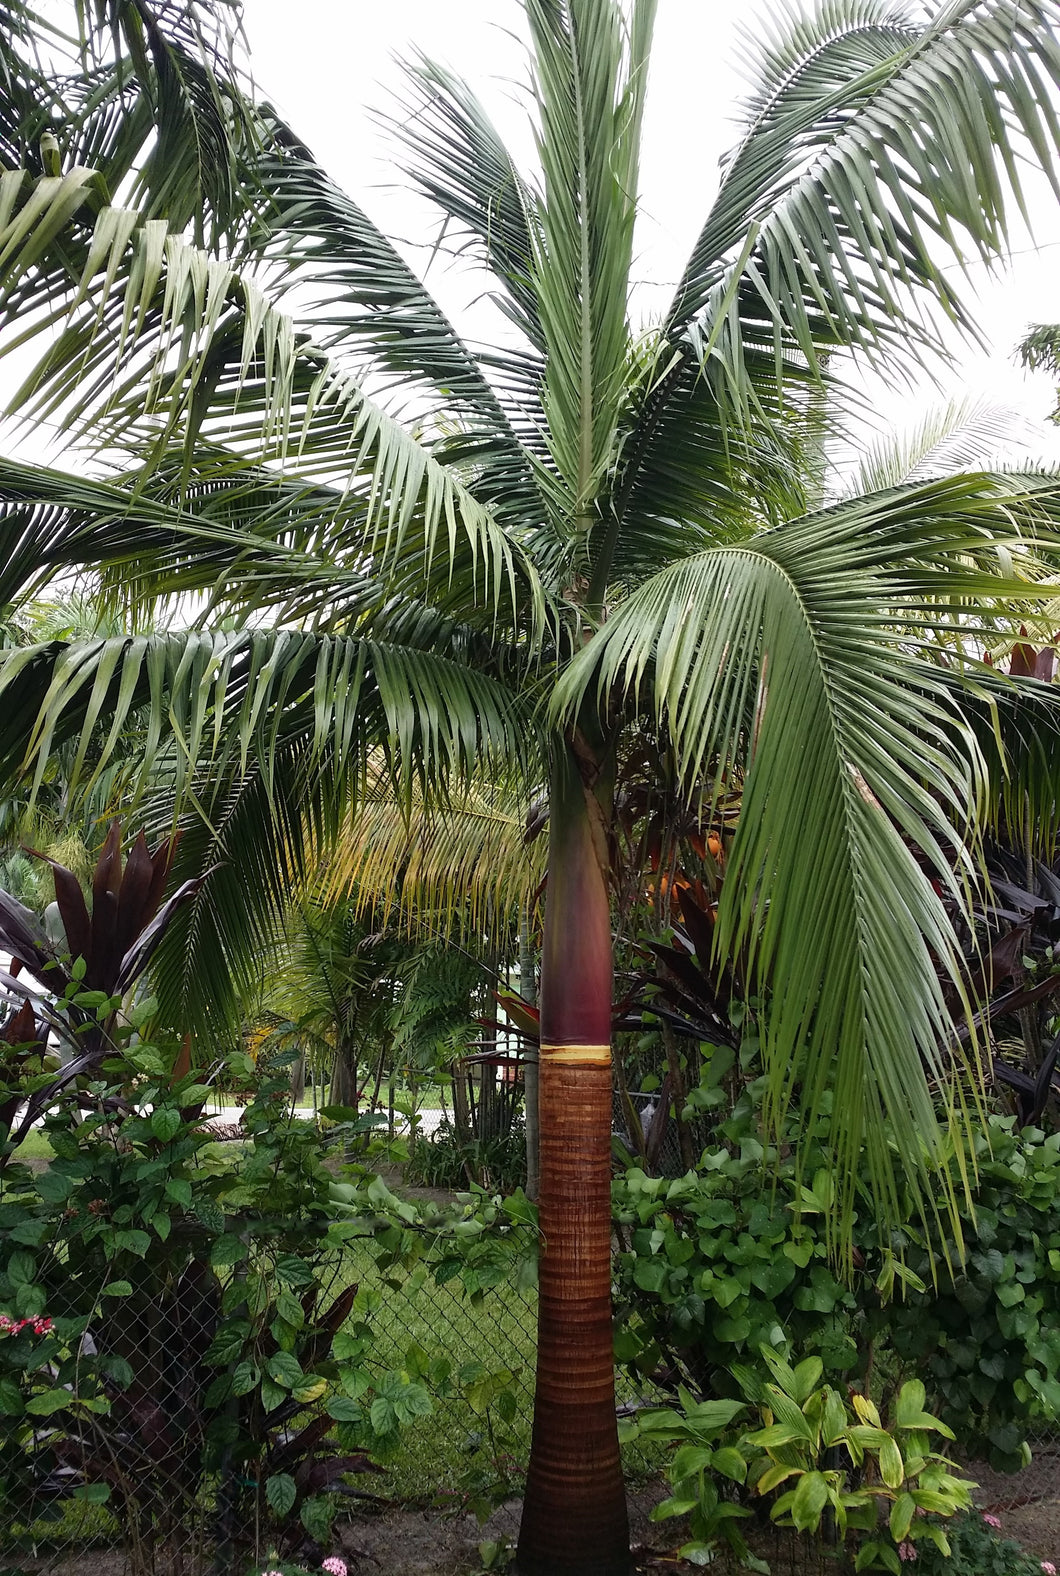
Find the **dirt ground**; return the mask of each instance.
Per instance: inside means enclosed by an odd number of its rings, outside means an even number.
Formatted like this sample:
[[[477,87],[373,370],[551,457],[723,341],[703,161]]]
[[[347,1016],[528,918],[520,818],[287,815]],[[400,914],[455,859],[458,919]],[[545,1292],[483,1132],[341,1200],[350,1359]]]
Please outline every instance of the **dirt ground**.
[[[512,1500],[482,1526],[471,1516],[450,1516],[424,1510],[390,1510],[363,1518],[343,1529],[337,1544],[352,1576],[479,1576],[483,1569],[479,1544],[504,1539],[514,1542],[518,1527],[519,1500]],[[648,1521],[648,1513],[660,1496],[661,1488],[648,1488],[631,1496],[631,1526],[637,1576],[691,1576],[699,1568],[676,1557],[681,1532],[675,1523],[657,1525]],[[1039,1558],[1057,1560],[1060,1555],[1060,1498],[1014,1507],[1002,1513],[1003,1530]],[[0,1554],[0,1576],[127,1576],[128,1567],[122,1553],[96,1549],[65,1557],[21,1558],[10,1564]],[[756,1553],[769,1562],[774,1576],[826,1576],[835,1566],[793,1535],[764,1533],[750,1537]],[[737,1576],[737,1563],[721,1557],[712,1568],[720,1576]],[[163,1561],[158,1576],[170,1576]]]
[[[967,1470],[979,1485],[974,1498],[981,1508],[994,1514],[1001,1520],[1003,1533],[1019,1542],[1026,1550],[1042,1559],[1060,1563],[1060,1446],[1039,1445],[1029,1466],[1016,1475],[998,1474],[982,1463],[971,1463]]]
[[[484,1526],[468,1515],[443,1515],[434,1510],[386,1510],[378,1514],[370,1514],[341,1530],[336,1548],[347,1563],[351,1576],[484,1576],[480,1544],[505,1540],[513,1545],[518,1531],[520,1501],[516,1499],[499,1509]],[[680,1524],[655,1525],[648,1520],[650,1509],[664,1495],[661,1483],[633,1493],[630,1499],[631,1531],[637,1576],[690,1576],[699,1568],[675,1556],[681,1539]],[[0,1576],[129,1576],[123,1553],[95,1548],[72,1555],[0,1557]],[[774,1576],[823,1576],[827,1568],[813,1550],[791,1535],[767,1535],[753,1540],[756,1551],[770,1562]],[[170,1565],[163,1554],[157,1568],[159,1576],[193,1576],[190,1564]],[[738,1576],[736,1564],[720,1559],[712,1568],[721,1576]],[[242,1568],[229,1576],[244,1576]]]
[[[397,1512],[359,1523],[343,1538],[343,1552],[353,1576],[475,1576],[481,1569],[477,1546],[485,1540],[515,1539],[518,1527],[519,1501],[512,1501],[482,1527],[470,1516],[446,1519],[429,1512]],[[637,1576],[692,1576],[699,1567],[676,1557],[681,1538],[675,1524],[652,1524],[647,1515],[660,1496],[658,1490],[647,1490],[631,1498],[631,1526]],[[1007,1511],[1002,1518],[1004,1532],[1041,1559],[1060,1559],[1060,1497]],[[770,1564],[773,1576],[819,1576],[835,1567],[814,1548],[790,1534],[762,1532],[749,1536],[756,1553]],[[713,1567],[719,1576],[736,1576],[738,1565],[721,1557]]]

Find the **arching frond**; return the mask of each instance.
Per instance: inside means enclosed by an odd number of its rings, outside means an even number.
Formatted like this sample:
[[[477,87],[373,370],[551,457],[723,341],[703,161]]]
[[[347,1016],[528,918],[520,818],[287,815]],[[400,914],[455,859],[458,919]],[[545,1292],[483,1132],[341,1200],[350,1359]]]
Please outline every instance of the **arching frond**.
[[[1014,412],[979,399],[955,399],[945,405],[927,412],[912,429],[878,438],[866,449],[854,474],[842,490],[843,496],[854,498],[936,476],[951,475],[959,471],[988,468],[1008,446],[1027,447],[1027,423]]]
[[[714,389],[690,353],[677,354],[665,370],[657,369],[658,347],[647,346],[642,385],[631,391],[628,434],[603,516],[592,532],[589,549],[595,591],[601,591],[612,578],[634,584],[657,567],[660,556],[683,556],[804,510],[818,458],[809,451],[824,442],[807,418],[817,414],[808,390],[771,388],[764,376],[759,397],[769,416],[760,426],[741,429],[727,426]],[[790,367],[791,386],[805,377],[804,368]]]
[[[736,419],[749,419],[755,405],[746,349],[800,352],[813,368],[829,346],[849,346],[894,369],[943,344],[924,309],[934,306],[970,335],[977,329],[955,283],[939,266],[940,247],[991,259],[1001,252],[1010,208],[1025,212],[1019,161],[1028,149],[1056,189],[1057,118],[1052,104],[1060,78],[1056,0],[961,0],[936,8],[927,22],[894,0],[859,0],[855,6],[824,3],[809,17],[786,5],[756,20],[757,84],[747,107],[747,132],[726,166],[722,185],[679,286],[667,322],[671,336],[690,332],[706,371]]]
[[[1026,677],[1016,681],[1006,674],[982,670],[973,679],[952,679],[962,712],[974,734],[989,775],[989,794],[985,819],[987,827],[1015,847],[1023,848],[1045,861],[1053,861],[1060,846],[1060,685]]]
[[[187,631],[80,643],[24,647],[9,651],[0,670],[0,691],[9,721],[2,739],[7,773],[29,769],[38,784],[54,743],[77,739],[77,754],[70,770],[70,786],[90,780],[89,747],[104,761],[128,729],[141,730],[140,769],[146,775],[156,762],[169,765],[178,802],[193,785],[197,770],[210,768],[218,777],[247,774],[253,760],[267,785],[282,748],[295,741],[303,748],[305,774],[334,782],[339,800],[379,751],[407,794],[417,782],[425,795],[437,792],[491,758],[516,761],[532,745],[525,708],[500,683],[451,659],[356,637],[327,636],[280,630],[214,636]]]
[[[629,341],[627,306],[639,170],[640,128],[655,0],[634,0],[627,32],[616,7],[580,0],[557,6],[544,0],[525,0],[531,34],[540,131],[538,144],[545,186],[539,208],[540,238],[534,236],[534,288],[545,347],[543,400],[548,426],[548,445],[562,488],[566,528],[587,529],[604,473],[615,457],[615,422],[622,396]]]
[[[5,6],[0,16],[0,155],[7,166],[50,179],[85,165],[96,169],[110,193],[123,189],[144,218],[165,214],[176,230],[191,229],[199,243],[216,247],[223,238],[233,242],[245,228],[252,159],[261,134],[243,80],[239,28],[202,0],[173,0],[157,5],[147,0],[108,0],[101,5],[71,7],[69,18],[43,14],[26,5]],[[52,285],[69,279],[69,262],[59,252],[49,260]]]
[[[744,793],[715,932],[720,950],[748,956],[755,981],[770,992],[764,1023],[775,1092],[785,1100],[797,1082],[811,1110],[829,1087],[835,1095],[834,1141],[849,1208],[862,1144],[885,1199],[896,1180],[882,1135],[888,1124],[904,1163],[914,1175],[943,1152],[923,1066],[948,1085],[952,1071],[944,1050],[951,1031],[936,959],[960,989],[959,953],[947,914],[923,867],[961,901],[961,868],[966,872],[988,776],[956,701],[955,670],[942,678],[916,652],[916,629],[952,609],[956,635],[972,636],[964,598],[1025,607],[1035,601],[1035,586],[1004,573],[998,543],[1021,549],[1036,514],[1058,516],[1060,490],[983,477],[927,484],[852,503],[669,566],[635,592],[573,662],[556,689],[556,709],[569,716],[593,689],[649,704],[668,731],[688,783],[740,768]]]
[[[533,279],[535,250],[541,245],[539,200],[518,168],[478,98],[465,81],[441,65],[418,53],[407,65],[408,94],[391,126],[412,157],[406,171],[415,184],[438,208],[445,227],[480,264],[489,269],[506,295],[498,304],[522,332],[528,344],[541,355],[545,347]]]
[[[405,923],[434,933],[466,930],[479,935],[488,931],[500,916],[526,911],[544,878],[545,840],[528,843],[525,834],[529,781],[490,781],[480,778],[442,804],[427,806],[415,801],[411,809],[384,786],[361,797],[321,872],[322,889],[330,897],[356,890],[361,901],[375,903],[385,915],[393,910]]]
[[[255,284],[232,267],[180,242],[156,223],[133,227],[116,210],[104,209],[96,223],[98,242],[90,248],[67,328],[13,401],[40,416],[59,414],[66,425],[90,426],[99,445],[131,443],[139,431],[158,464],[174,437],[185,443],[188,467],[194,444],[214,440],[227,445],[219,463],[230,471],[234,462],[283,467],[296,462],[300,477],[325,481],[336,497],[325,522],[315,498],[308,534],[318,540],[325,525],[331,530],[330,552],[385,579],[396,563],[405,572],[418,554],[423,576],[444,586],[456,577],[461,594],[499,611],[508,602],[507,620],[522,622],[527,601],[539,626],[545,609],[539,585],[525,554],[459,480],[319,352],[297,345],[293,323],[269,304]],[[516,573],[526,584],[517,592]]]
[[[447,416],[488,422],[502,433],[508,418],[482,367],[392,242],[380,232],[356,202],[340,189],[288,129],[278,122],[272,130],[276,147],[263,156],[259,168],[266,196],[259,224],[264,255],[290,276],[280,281],[282,290],[296,289],[301,308],[312,322],[315,339],[327,351],[350,351],[371,362],[405,388],[420,387],[433,404],[440,400]]]

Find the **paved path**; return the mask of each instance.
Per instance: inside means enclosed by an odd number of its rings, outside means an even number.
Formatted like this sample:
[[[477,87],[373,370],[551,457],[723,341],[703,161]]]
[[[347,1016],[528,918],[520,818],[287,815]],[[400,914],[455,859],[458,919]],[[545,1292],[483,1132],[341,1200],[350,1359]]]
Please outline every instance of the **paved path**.
[[[242,1116],[244,1107],[240,1106],[221,1106],[220,1109],[212,1109],[203,1120],[209,1126],[233,1127],[238,1125]],[[420,1132],[426,1136],[435,1132],[443,1120],[443,1112],[436,1110],[424,1110],[419,1113],[420,1121]],[[403,1117],[398,1116],[397,1121],[397,1129],[399,1133],[406,1133],[409,1129]],[[304,1119],[311,1119],[313,1114],[311,1108],[299,1108],[297,1114]]]

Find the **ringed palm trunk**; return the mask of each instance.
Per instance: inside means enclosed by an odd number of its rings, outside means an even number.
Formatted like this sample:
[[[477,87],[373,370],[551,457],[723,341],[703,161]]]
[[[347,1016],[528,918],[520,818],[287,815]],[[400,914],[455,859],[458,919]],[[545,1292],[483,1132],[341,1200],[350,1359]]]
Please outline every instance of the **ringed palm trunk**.
[[[540,1219],[542,1240],[537,1377],[532,1445],[517,1561],[522,1576],[626,1576],[630,1565],[628,1523],[615,1416],[610,1257],[611,1057],[612,948],[603,821],[591,791],[585,788],[572,752],[565,747],[557,753],[552,776],[548,883],[540,985]]]

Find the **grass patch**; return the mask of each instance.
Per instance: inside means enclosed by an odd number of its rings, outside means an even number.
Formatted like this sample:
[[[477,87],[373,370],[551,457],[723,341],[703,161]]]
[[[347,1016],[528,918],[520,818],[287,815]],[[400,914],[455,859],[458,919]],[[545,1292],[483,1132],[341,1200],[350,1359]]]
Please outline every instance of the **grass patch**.
[[[352,1318],[370,1325],[375,1340],[366,1361],[373,1371],[416,1369],[425,1353],[429,1360],[447,1359],[455,1381],[474,1364],[487,1374],[511,1373],[507,1387],[516,1399],[515,1415],[506,1422],[497,1402],[478,1411],[470,1384],[447,1396],[432,1390],[433,1411],[402,1430],[395,1451],[381,1462],[388,1476],[380,1481],[380,1493],[398,1500],[487,1501],[491,1495],[519,1492],[530,1449],[536,1357],[537,1291],[508,1282],[486,1291],[481,1302],[474,1305],[457,1278],[439,1286],[430,1275],[380,1274],[370,1250],[351,1245],[341,1272],[341,1283],[358,1282],[362,1289]],[[631,1484],[656,1476],[667,1450],[653,1441],[638,1440],[623,1448],[624,1467]],[[616,1372],[619,1400],[635,1399],[638,1389],[622,1370]]]
[[[529,1450],[536,1341],[536,1291],[505,1284],[487,1292],[479,1306],[473,1304],[458,1279],[438,1285],[428,1273],[380,1275],[370,1249],[351,1246],[341,1272],[346,1283],[359,1282],[361,1289],[352,1319],[368,1323],[375,1339],[367,1361],[376,1373],[390,1369],[415,1373],[427,1362],[448,1361],[451,1370],[450,1393],[442,1393],[426,1377],[420,1379],[432,1393],[433,1411],[402,1430],[396,1449],[382,1462],[387,1472],[381,1491],[396,1499],[450,1498],[475,1493],[488,1478],[498,1479],[522,1471]],[[505,1422],[497,1404],[481,1407],[481,1395],[470,1388],[475,1380],[506,1373],[512,1377],[504,1383],[516,1400],[515,1416]]]
[[[41,1160],[49,1162],[54,1158],[54,1151],[45,1133],[38,1128],[31,1128],[24,1140],[12,1153],[12,1161],[24,1163],[31,1160]]]

